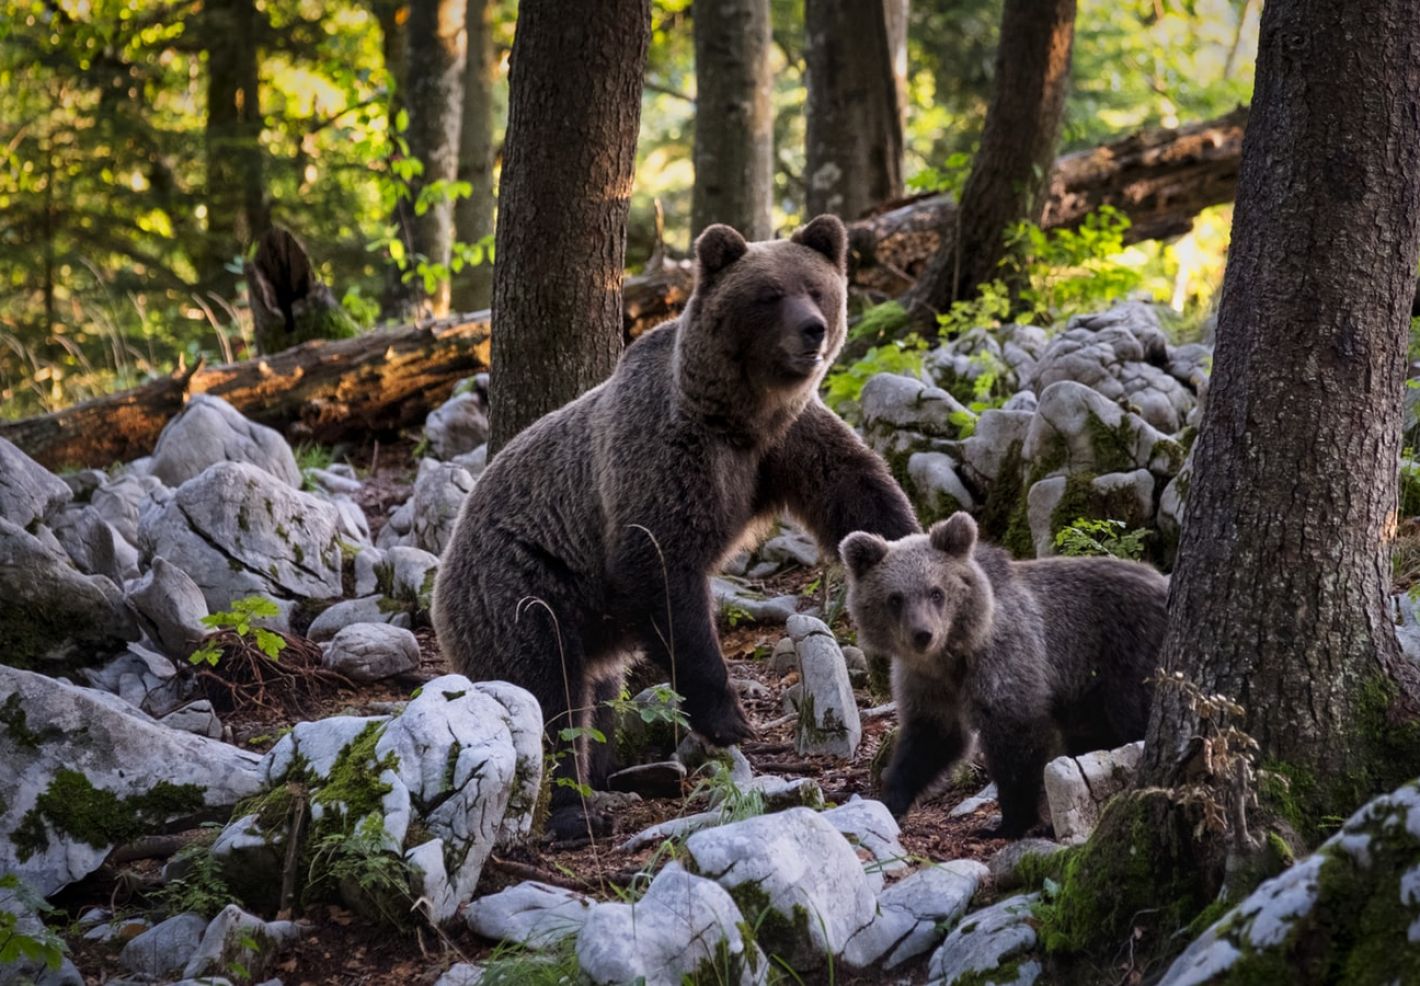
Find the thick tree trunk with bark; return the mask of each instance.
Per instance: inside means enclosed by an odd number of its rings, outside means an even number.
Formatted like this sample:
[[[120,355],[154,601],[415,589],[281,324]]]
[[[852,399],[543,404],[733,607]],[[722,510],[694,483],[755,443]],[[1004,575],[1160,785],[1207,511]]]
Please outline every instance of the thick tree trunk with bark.
[[[493,234],[496,197],[494,183],[495,154],[494,135],[494,90],[497,68],[497,57],[493,40],[493,0],[467,0],[466,26],[467,32],[462,121],[460,128],[458,178],[472,186],[472,194],[455,203],[455,234],[460,242],[474,244]],[[485,262],[465,268],[454,276],[452,284],[452,303],[458,311],[469,312],[490,307],[492,292],[492,264]]]
[[[900,0],[805,0],[807,84],[806,215],[833,213],[845,219],[855,219],[874,205],[901,195],[903,136],[894,46]]]
[[[1229,695],[1246,708],[1245,728],[1261,745],[1262,759],[1292,778],[1292,795],[1308,829],[1324,814],[1345,815],[1380,784],[1420,771],[1415,726],[1400,723],[1416,710],[1418,668],[1400,656],[1388,605],[1391,569],[1387,546],[1395,521],[1407,326],[1420,242],[1420,10],[1409,0],[1275,0],[1264,7],[1256,81],[1218,323],[1214,366],[1189,489],[1162,662],[1208,692]],[[1163,688],[1157,697],[1147,739],[1146,780],[1169,784],[1199,723],[1175,690]]]
[[[255,340],[258,352],[269,356],[308,340],[347,338],[357,334],[358,328],[329,287],[321,281],[304,247],[296,237],[284,228],[272,227],[261,239],[255,256],[246,269]]]
[[[627,212],[633,183],[641,96],[650,32],[649,0],[609,0],[580,6],[574,17],[556,0],[522,0],[511,59],[509,110],[499,201],[494,279],[490,452],[494,452],[524,427],[605,379],[612,371],[622,348],[622,297]]]
[[[1050,166],[1054,158],[1068,84],[1076,5],[1074,0],[1004,0],[993,93],[980,145],[962,195],[961,210],[941,232],[942,246],[903,303],[915,314],[945,312],[954,300],[971,295],[978,284],[994,279],[1005,249],[1004,234],[1010,225],[1021,220],[1039,221]]]
[[[225,295],[231,294],[237,277],[226,267],[265,231],[269,221],[263,181],[262,154],[259,141],[262,123],[259,105],[259,65],[258,38],[261,19],[253,0],[211,0],[202,12],[201,32],[207,56],[206,187],[207,241],[202,262],[201,281]]]
[[[697,0],[692,8],[697,88],[694,145],[695,181],[692,206],[692,238],[711,223],[727,223],[754,241],[772,237],[773,132],[770,13],[768,0]]]
[[[428,201],[420,202],[421,193],[438,183],[448,183],[457,179],[465,63],[465,18],[468,0],[412,0],[406,36],[405,97],[409,118],[407,138],[411,155],[423,164],[423,172],[410,183],[415,205],[409,227],[412,261],[448,266],[454,237],[454,206],[447,194],[436,194]],[[405,283],[414,305],[424,304],[435,316],[449,311],[450,279],[441,279],[432,293],[426,293],[423,278],[416,276]]]

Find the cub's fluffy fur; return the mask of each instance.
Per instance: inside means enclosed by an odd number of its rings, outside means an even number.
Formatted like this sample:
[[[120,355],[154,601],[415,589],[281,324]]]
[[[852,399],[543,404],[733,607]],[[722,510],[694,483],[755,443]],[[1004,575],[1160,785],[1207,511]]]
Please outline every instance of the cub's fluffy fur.
[[[1036,825],[1044,765],[1054,756],[1114,747],[1144,737],[1151,691],[1145,680],[1153,674],[1166,623],[1167,579],[1147,565],[1111,558],[1056,558],[1017,562],[1002,550],[978,543],[976,523],[961,511],[921,533],[891,543],[872,533],[855,533],[844,540],[840,549],[849,573],[848,606],[866,649],[893,656],[893,689],[901,725],[896,747],[884,776],[885,802],[895,816],[902,816],[921,792],[963,753],[971,728],[978,730],[1002,811],[1002,834],[1019,835]]]
[[[908,503],[883,464],[816,396],[820,380],[845,338],[846,231],[839,219],[817,218],[787,241],[748,243],[729,226],[711,226],[696,241],[696,287],[682,315],[631,344],[610,380],[529,427],[495,457],[468,498],[438,574],[433,617],[442,649],[456,668],[476,679],[506,679],[530,690],[540,702],[550,731],[588,722],[588,712],[619,689],[626,656],[641,652],[661,666],[681,694],[693,728],[712,743],[729,746],[752,733],[730,685],[717,640],[708,576],[761,523],[785,508],[799,516],[832,552],[842,537],[859,528],[896,538],[919,530]],[[590,780],[598,784],[607,763],[593,762]]]

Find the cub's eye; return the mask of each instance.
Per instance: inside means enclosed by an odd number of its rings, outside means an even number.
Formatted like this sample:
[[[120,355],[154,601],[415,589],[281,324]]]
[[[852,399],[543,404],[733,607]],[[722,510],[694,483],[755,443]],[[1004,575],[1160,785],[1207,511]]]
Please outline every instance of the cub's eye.
[[[756,302],[761,305],[766,306],[774,305],[780,302],[783,297],[783,293],[776,289],[765,289],[759,293],[756,298]]]
[[[809,295],[812,301],[816,304],[822,304],[823,298],[823,294],[818,288],[811,288],[809,291]]]
[[[945,594],[941,588],[934,587],[929,593],[929,597],[934,606],[940,607],[945,603]]]
[[[888,596],[888,604],[890,609],[894,611],[900,610],[903,602],[903,597],[899,594],[895,593]]]

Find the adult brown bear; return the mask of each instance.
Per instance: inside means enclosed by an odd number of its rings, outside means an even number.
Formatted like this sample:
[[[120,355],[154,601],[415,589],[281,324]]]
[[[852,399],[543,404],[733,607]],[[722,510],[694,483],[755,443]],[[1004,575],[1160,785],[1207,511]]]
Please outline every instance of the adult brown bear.
[[[709,226],[696,242],[696,286],[680,318],[651,331],[628,347],[611,379],[529,427],[497,454],[469,496],[443,559],[435,591],[433,619],[443,651],[456,668],[475,679],[504,679],[530,690],[541,704],[550,733],[592,721],[590,716],[619,691],[627,660],[643,653],[663,668],[681,695],[693,729],[716,746],[732,745],[753,734],[728,680],[717,637],[708,576],[766,520],[786,508],[804,521],[831,554],[852,530],[869,530],[893,539],[919,530],[911,508],[881,460],[817,398],[818,385],[846,336],[846,231],[839,219],[823,215],[785,241],[748,243],[729,226]],[[585,829],[574,791],[554,788],[552,832],[568,838]],[[607,760],[594,754],[586,776],[599,785]]]

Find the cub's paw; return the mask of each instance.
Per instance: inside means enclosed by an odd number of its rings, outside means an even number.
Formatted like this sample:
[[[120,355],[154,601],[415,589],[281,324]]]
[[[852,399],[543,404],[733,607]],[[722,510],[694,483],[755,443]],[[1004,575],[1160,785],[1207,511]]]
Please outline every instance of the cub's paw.
[[[691,728],[711,745],[722,748],[736,745],[754,737],[755,733],[737,699],[731,696],[727,701],[712,709],[690,712]]]
[[[549,816],[546,831],[555,845],[585,845],[590,839],[609,837],[614,833],[614,819],[611,813],[579,804],[554,809]]]

